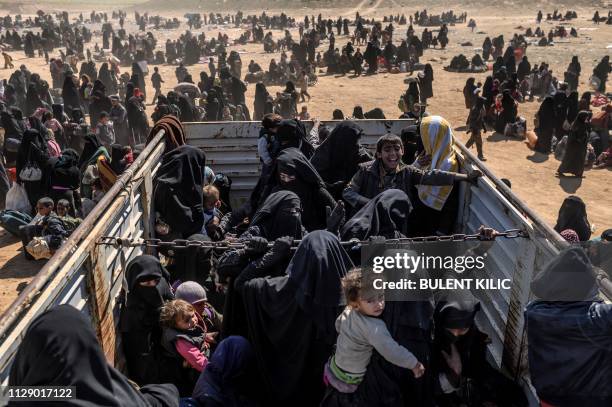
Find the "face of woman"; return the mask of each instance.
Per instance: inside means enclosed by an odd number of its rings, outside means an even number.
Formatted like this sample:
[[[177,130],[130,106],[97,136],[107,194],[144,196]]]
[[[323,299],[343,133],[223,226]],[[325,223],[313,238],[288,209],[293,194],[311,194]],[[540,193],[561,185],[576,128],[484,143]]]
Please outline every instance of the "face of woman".
[[[286,185],[286,184],[290,184],[296,180],[296,176],[287,174],[283,172],[279,172],[279,177],[281,184]]]
[[[459,337],[464,335],[468,332],[470,328],[469,327],[467,328],[446,328],[449,333],[456,337]]]

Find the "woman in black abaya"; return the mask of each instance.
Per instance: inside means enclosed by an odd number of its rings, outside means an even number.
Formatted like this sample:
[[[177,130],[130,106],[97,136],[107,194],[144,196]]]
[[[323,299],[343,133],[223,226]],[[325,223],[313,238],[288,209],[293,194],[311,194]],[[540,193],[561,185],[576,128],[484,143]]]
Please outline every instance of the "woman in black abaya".
[[[573,230],[578,234],[580,241],[589,241],[591,234],[591,226],[587,217],[586,206],[584,202],[579,196],[571,195],[564,200],[559,210],[557,221],[554,227],[555,231],[559,233],[567,229]]]
[[[365,205],[350,219],[346,223],[343,227],[340,234],[342,240],[344,241],[356,238],[360,240],[365,240],[372,236],[380,236],[391,239],[405,237],[407,234],[408,220],[412,207],[410,200],[406,193],[397,189],[390,189],[381,193],[372,199]]]
[[[73,398],[63,400],[59,402],[48,402],[42,404],[82,407],[108,406],[117,407],[129,406],[138,407],[179,407],[179,395],[176,388],[169,384],[160,384],[142,387],[137,391],[119,371],[109,365],[101,348],[91,324],[81,312],[69,305],[60,305],[38,316],[29,327],[16,355],[9,375],[9,386],[47,386],[74,387]],[[9,402],[9,406],[20,406],[24,403],[16,402]]]
[[[135,88],[139,88],[143,94],[146,101],[146,90],[144,74],[139,64],[133,61],[132,66],[132,75],[129,82],[133,83]]]
[[[164,155],[160,169],[156,178],[156,186],[154,194],[155,207],[164,222],[169,225],[170,231],[168,236],[174,236],[178,238],[186,238],[194,234],[201,233],[204,221],[204,217],[202,191],[204,184],[205,155],[203,151],[190,145],[183,145],[169,152]]]
[[[81,109],[81,103],[77,87],[73,78],[71,74],[66,74],[63,85],[61,94],[63,101],[64,107],[66,111],[70,112],[74,109]]]
[[[568,136],[566,151],[562,161],[557,171],[558,176],[562,176],[566,173],[570,173],[577,177],[582,177],[584,169],[585,159],[590,131],[590,119],[591,113],[587,111],[580,111],[578,115],[573,123]]]
[[[35,209],[38,200],[47,194],[48,180],[47,164],[50,157],[49,155],[47,143],[43,135],[38,131],[34,129],[25,131],[17,154],[16,167],[17,180],[25,189],[31,206]],[[29,181],[21,179],[20,175],[22,170],[30,165],[37,166],[42,172],[42,179]]]
[[[39,95],[37,92],[35,84],[30,84],[27,91],[25,104],[26,110],[26,116],[32,116],[38,108],[43,108],[50,109],[49,105],[41,100]]]
[[[432,82],[434,81],[433,68],[428,62],[425,66],[423,73],[423,77],[420,77],[419,81],[419,85],[420,93],[421,103],[426,104],[426,100],[433,97],[433,89]]]
[[[542,103],[537,113],[538,125],[535,130],[538,137],[537,142],[535,146],[535,150],[541,153],[549,155],[551,151],[552,139],[556,121],[555,117],[554,101],[551,96],[547,96]]]
[[[142,255],[133,259],[126,267],[125,278],[127,285],[127,293],[121,307],[119,327],[121,332],[124,353],[126,358],[128,376],[140,385],[152,383],[158,383],[159,373],[157,362],[157,357],[160,344],[161,332],[159,321],[160,309],[164,302],[174,299],[168,280],[170,276],[162,266],[158,258],[150,255]]]
[[[573,123],[577,116],[579,112],[579,96],[577,91],[572,91],[568,97],[566,104],[567,104],[567,119],[569,123]]]
[[[302,223],[307,231],[326,228],[326,205],[333,209],[336,204],[333,198],[327,190],[324,182],[314,167],[297,148],[289,148],[282,151],[276,162],[268,184],[263,190],[260,201],[266,199],[270,193],[282,190],[293,191],[300,199],[302,210]]]
[[[507,124],[512,123],[516,121],[517,112],[516,103],[509,90],[504,90],[503,93],[501,102],[502,106],[502,110],[496,119],[495,126],[495,131],[503,135]]]
[[[371,160],[371,158],[363,148],[359,144],[363,131],[360,126],[351,121],[343,121],[336,126],[326,140],[316,149],[311,161],[312,165],[318,172],[325,182],[333,196],[339,199],[345,186],[352,178],[359,168],[359,163]]]
[[[253,120],[257,121],[262,120],[263,116],[266,112],[266,103],[270,95],[269,94],[265,86],[262,82],[257,82],[255,89],[254,105],[253,116]]]
[[[249,244],[249,240],[254,238],[265,243],[288,237],[282,245],[278,243],[270,251],[267,246],[257,249],[250,246],[244,251],[235,253],[240,259],[239,266],[226,268],[222,257],[216,271],[221,281],[227,282],[228,289],[225,298],[222,336],[226,337],[230,335],[247,335],[247,326],[243,300],[238,292],[246,282],[259,277],[275,277],[283,275],[291,257],[291,253],[288,249],[291,244],[292,239],[300,239],[303,234],[300,216],[300,201],[295,193],[288,191],[279,191],[270,195],[256,213],[248,230],[240,236],[242,240]]]
[[[478,329],[474,322],[475,317],[480,309],[480,304],[469,291],[455,291],[437,304],[434,316],[435,327],[434,342],[432,353],[432,374],[436,404],[441,407],[478,406],[489,404],[502,407],[526,407],[528,402],[520,387],[489,364],[486,357],[489,338]]]
[[[287,269],[287,275],[273,278],[258,278],[247,282],[241,290],[246,307],[250,341],[253,346],[264,385],[268,406],[285,406],[310,407],[318,405],[323,395],[322,373],[324,364],[331,354],[336,338],[335,321],[342,309],[341,279],[353,265],[336,236],[326,231],[316,231],[308,234],[301,243]]]
[[[81,173],[78,166],[79,156],[77,152],[70,147],[62,151],[62,155],[58,158],[54,158],[50,160],[50,172],[49,191],[48,195],[57,203],[59,199],[66,199],[70,203],[70,207],[68,211],[71,216],[76,217],[76,210],[80,210],[80,197],[77,192],[81,182]]]
[[[101,66],[99,71],[98,80],[100,80],[104,86],[106,90],[106,95],[113,95],[117,93],[116,81],[114,79],[111,72],[108,67],[108,63],[104,62]]]

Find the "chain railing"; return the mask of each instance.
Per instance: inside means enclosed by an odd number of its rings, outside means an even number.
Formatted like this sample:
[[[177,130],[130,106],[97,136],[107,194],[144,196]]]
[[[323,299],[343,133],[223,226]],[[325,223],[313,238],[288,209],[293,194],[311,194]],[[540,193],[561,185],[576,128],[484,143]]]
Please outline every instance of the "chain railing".
[[[95,243],[98,245],[110,245],[117,248],[122,247],[141,247],[174,250],[180,249],[195,248],[215,249],[220,250],[241,249],[246,248],[248,239],[244,240],[205,241],[181,239],[166,241],[159,239],[140,239],[120,238],[109,236],[103,236]],[[489,241],[498,238],[514,239],[517,238],[528,238],[529,236],[526,231],[519,229],[509,229],[502,232],[495,232],[489,238],[482,233],[466,234],[456,234],[441,236],[425,236],[417,237],[384,239],[384,243],[393,243],[444,242],[479,241]],[[372,243],[373,240],[367,240],[351,239],[347,241],[341,241],[340,244],[344,246],[353,246],[359,244],[365,244]],[[297,247],[302,241],[297,239],[293,241],[293,246]],[[273,242],[269,242],[267,247],[272,247]]]

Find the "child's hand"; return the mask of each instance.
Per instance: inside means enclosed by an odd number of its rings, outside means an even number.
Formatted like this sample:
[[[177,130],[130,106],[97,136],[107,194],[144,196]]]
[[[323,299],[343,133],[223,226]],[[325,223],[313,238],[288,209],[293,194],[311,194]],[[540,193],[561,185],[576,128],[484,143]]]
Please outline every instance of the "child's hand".
[[[422,166],[426,166],[430,164],[431,162],[431,155],[430,155],[426,154],[428,155],[423,155],[418,158],[418,164]]]
[[[205,340],[207,343],[211,343],[213,344],[217,342],[216,339],[219,333],[220,332],[211,332],[206,334]]]
[[[419,378],[423,376],[425,372],[425,368],[423,364],[420,362],[418,362],[416,366],[412,369],[411,369],[415,377],[415,378]]]

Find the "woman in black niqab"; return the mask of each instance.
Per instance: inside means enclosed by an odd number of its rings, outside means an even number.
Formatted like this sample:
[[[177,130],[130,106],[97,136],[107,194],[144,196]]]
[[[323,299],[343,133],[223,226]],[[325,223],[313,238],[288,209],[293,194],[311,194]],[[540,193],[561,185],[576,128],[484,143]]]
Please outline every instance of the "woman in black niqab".
[[[67,111],[71,111],[72,109],[81,108],[81,103],[79,95],[78,90],[71,74],[66,74],[63,86],[61,95],[63,100],[64,106]]]
[[[87,407],[103,406],[166,407],[178,407],[179,403],[178,391],[173,385],[165,384],[146,386],[136,390],[122,374],[109,365],[99,344],[91,324],[81,312],[69,305],[60,305],[38,316],[29,327],[16,355],[11,370],[9,381],[10,386],[57,386],[66,387],[71,386],[75,387],[74,398],[55,403],[47,401],[46,405],[55,405]],[[21,406],[23,403],[9,401],[9,405]]]
[[[326,228],[326,221],[325,206],[335,207],[335,202],[327,190],[324,182],[314,167],[298,149],[294,148],[289,148],[282,151],[278,157],[276,162],[268,184],[264,188],[261,197],[259,201],[265,200],[269,194],[281,190],[288,190],[296,193],[300,199],[302,206],[302,223],[308,231]],[[295,179],[289,182],[285,182],[281,180],[281,174],[295,177]]]
[[[104,62],[101,66],[99,72],[98,78],[104,86],[106,90],[106,95],[114,95],[117,91],[111,72],[108,67],[108,63]]]
[[[487,335],[480,331],[475,323],[475,318],[481,307],[479,301],[468,291],[457,290],[448,294],[437,303],[434,315],[434,322],[435,326],[431,368],[434,384],[434,393],[437,405],[442,407],[454,406],[458,403],[464,405],[483,405],[488,402],[494,405],[512,407],[526,407],[528,402],[520,386],[490,365],[487,359],[487,346],[490,341]],[[449,365],[443,354],[451,355],[453,351],[457,353],[461,361],[461,371],[458,375]],[[460,390],[449,393],[443,392],[440,383],[442,377]]]
[[[567,106],[567,118],[568,122],[573,123],[576,118],[579,112],[579,95],[577,91],[572,91],[568,97],[566,104]]]
[[[289,236],[299,240],[302,236],[301,214],[301,206],[299,197],[294,192],[282,190],[270,195],[260,207],[254,215],[250,224],[250,231],[253,227],[257,228],[257,235],[272,241],[280,237]]]
[[[197,121],[194,112],[194,107],[191,102],[187,96],[181,94],[178,97],[178,105],[180,112],[179,119],[183,122],[192,122]]]
[[[382,192],[372,199],[364,206],[350,219],[346,223],[343,227],[340,234],[342,240],[349,240],[355,238],[361,240],[365,240],[372,236],[382,236],[388,239],[405,237],[407,234],[408,220],[412,207],[410,200],[406,193],[397,189],[390,189]]]
[[[0,112],[0,115],[2,127],[5,131],[5,139],[10,138],[21,140],[23,136],[24,131],[23,127],[16,118],[13,113],[9,110],[4,110]]]
[[[570,173],[577,177],[582,177],[584,170],[587,147],[590,131],[590,119],[591,113],[587,111],[581,111],[578,114],[571,127],[568,137],[565,154],[557,172],[561,176],[566,173]]]
[[[362,106],[358,106],[360,105],[356,106],[355,105],[352,116],[355,119],[365,119]]]
[[[310,233],[303,239],[287,269],[287,275],[273,278],[258,278],[245,283],[242,293],[246,307],[250,341],[254,349],[269,405],[315,406],[319,404],[324,391],[321,375],[324,364],[331,354],[336,339],[335,320],[342,310],[341,279],[353,265],[336,236],[326,231],[316,231]]]
[[[71,148],[67,148],[62,151],[61,157],[50,159],[50,167],[49,195],[56,203],[61,199],[66,199],[70,204],[69,212],[71,216],[75,217],[75,208],[80,210],[80,201],[77,201],[79,197],[75,198],[75,192],[80,186],[82,176],[78,166],[79,156],[77,152]]]
[[[283,149],[293,147],[300,149],[303,154],[309,159],[311,158],[314,152],[314,147],[307,141],[307,133],[304,125],[301,121],[294,119],[286,119],[281,121],[277,129],[276,136],[280,144],[280,149]]]
[[[25,108],[26,116],[30,116],[35,113],[38,108],[45,108],[49,109],[49,105],[42,101],[39,96],[37,92],[35,84],[30,84],[27,91],[26,96]]]
[[[554,101],[552,96],[547,96],[542,103],[537,113],[538,122],[538,126],[535,130],[538,137],[537,142],[534,149],[539,152],[547,155],[551,153],[552,139],[556,122]]]
[[[130,261],[126,267],[124,287],[127,293],[121,307],[119,326],[122,336],[123,347],[126,358],[129,377],[140,385],[157,382],[158,372],[156,361],[156,356],[161,336],[161,328],[159,322],[160,309],[164,302],[174,299],[169,283],[169,274],[162,266],[158,258],[150,255],[141,255]],[[154,286],[139,284],[146,281],[158,281]]]
[[[354,122],[346,120],[340,123],[334,128],[326,140],[316,149],[311,161],[312,164],[326,183],[332,195],[339,197],[347,183],[348,183],[357,171],[361,162],[368,161],[372,158],[361,147],[359,143],[364,130]]]
[[[50,157],[45,137],[38,131],[34,129],[28,129],[24,134],[17,154],[16,167],[16,173],[20,183],[24,186],[31,206],[35,209],[38,199],[46,195],[48,186],[48,179],[47,164]],[[42,172],[42,176],[41,180],[35,181],[29,181],[20,179],[21,171],[25,168],[28,163],[34,163]]]
[[[127,164],[125,160],[125,154],[124,147],[119,144],[111,144],[111,168],[118,176],[122,174],[125,170],[127,168]]]
[[[579,196],[571,195],[564,200],[559,210],[557,221],[554,227],[555,231],[559,233],[567,229],[574,230],[578,235],[581,241],[589,241],[591,234],[591,226],[587,217],[586,206],[584,202]]]
[[[173,235],[177,235],[186,238],[194,234],[201,232],[204,220],[202,190],[204,183],[205,155],[203,151],[190,145],[183,145],[164,155],[156,180],[156,187],[154,195],[155,207],[164,221],[168,224]]]
[[[265,86],[262,82],[257,82],[255,89],[253,121],[254,120],[258,121],[262,119],[266,109],[265,106],[267,101],[269,97],[269,94]]]
[[[270,253],[267,249],[264,253],[253,256],[248,255],[248,264],[243,268],[235,267],[224,269],[219,269],[217,274],[222,281],[228,281],[228,289],[226,293],[223,314],[223,321],[222,334],[225,338],[229,335],[246,335],[246,316],[240,290],[245,283],[255,278],[268,276],[275,277],[283,275],[291,257],[290,253],[272,264],[266,261],[266,256]],[[300,240],[303,234],[300,213],[301,215],[300,200],[295,193],[288,191],[279,191],[270,195],[254,215],[248,230],[239,237],[244,241],[256,236],[264,238],[271,242],[282,237],[289,237]]]

